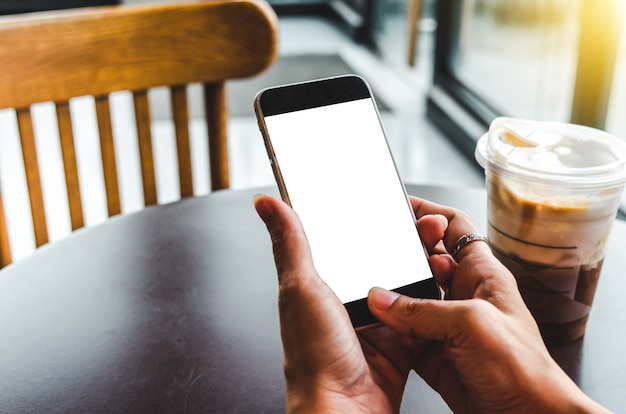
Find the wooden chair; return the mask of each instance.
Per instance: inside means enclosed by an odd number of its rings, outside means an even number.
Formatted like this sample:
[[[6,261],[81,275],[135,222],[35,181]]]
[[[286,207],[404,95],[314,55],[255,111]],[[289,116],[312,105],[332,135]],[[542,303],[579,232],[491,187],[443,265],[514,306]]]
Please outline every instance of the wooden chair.
[[[151,123],[147,91],[152,87],[171,86],[172,116],[175,126],[181,197],[193,196],[186,84],[203,84],[210,155],[209,160],[212,190],[229,188],[228,158],[226,140],[227,114],[225,96],[225,80],[257,75],[272,63],[277,53],[277,19],[270,6],[262,0],[220,0],[184,4],[98,7],[0,17],[0,109],[13,108],[16,114],[26,175],[36,247],[49,242],[30,106],[40,102],[55,102],[72,231],[84,226],[73,134],[69,106],[70,98],[89,95],[94,97],[98,124],[108,215],[121,214],[120,198],[108,94],[117,91],[131,91],[133,95],[145,206],[157,204],[157,197],[151,135]],[[0,268],[12,261],[6,224],[0,193]]]

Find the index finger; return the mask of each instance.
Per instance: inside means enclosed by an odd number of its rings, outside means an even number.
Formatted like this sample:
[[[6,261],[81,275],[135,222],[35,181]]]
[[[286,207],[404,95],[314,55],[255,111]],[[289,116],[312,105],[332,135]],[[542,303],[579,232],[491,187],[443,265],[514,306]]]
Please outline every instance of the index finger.
[[[456,242],[465,234],[479,231],[476,225],[468,214],[456,208],[445,206],[435,203],[413,196],[409,196],[409,200],[416,216],[418,218],[428,214],[440,214],[446,217],[448,221],[448,226],[443,238],[443,241],[447,251],[451,252]],[[456,257],[457,261],[472,251],[479,252],[490,250],[485,243],[471,243],[459,252]]]

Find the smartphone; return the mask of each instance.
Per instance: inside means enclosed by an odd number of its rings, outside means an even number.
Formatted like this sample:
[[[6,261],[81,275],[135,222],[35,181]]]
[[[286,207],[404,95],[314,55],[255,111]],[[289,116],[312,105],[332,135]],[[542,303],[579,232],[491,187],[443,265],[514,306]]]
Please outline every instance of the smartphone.
[[[432,275],[426,252],[416,227],[416,219],[394,162],[371,90],[364,79],[354,74],[263,89],[257,94],[254,104],[259,125],[282,199],[291,206],[300,218],[310,245],[316,270],[345,306],[355,328],[378,323],[368,309],[366,297],[370,288],[377,286],[396,291],[412,297],[440,298],[440,291]]]

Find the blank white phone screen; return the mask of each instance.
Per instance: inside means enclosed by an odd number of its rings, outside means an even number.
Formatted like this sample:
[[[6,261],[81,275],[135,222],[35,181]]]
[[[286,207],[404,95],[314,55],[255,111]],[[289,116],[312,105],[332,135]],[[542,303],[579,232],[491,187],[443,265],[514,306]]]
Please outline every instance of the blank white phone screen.
[[[322,279],[328,284],[343,303],[364,298],[372,286],[394,289],[432,277],[426,256],[414,223],[414,217],[407,200],[372,100],[368,98],[265,117],[265,122],[279,168],[293,208],[300,217],[311,247],[315,266]]]

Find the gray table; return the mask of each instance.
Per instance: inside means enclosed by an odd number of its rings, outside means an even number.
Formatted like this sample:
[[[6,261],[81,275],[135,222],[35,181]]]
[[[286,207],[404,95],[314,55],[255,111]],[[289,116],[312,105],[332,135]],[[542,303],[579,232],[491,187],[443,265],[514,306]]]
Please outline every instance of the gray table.
[[[25,259],[0,271],[0,412],[65,413],[284,412],[284,384],[276,299],[277,287],[269,237],[253,209],[252,198],[256,192],[277,192],[271,188],[240,191],[223,191],[111,219],[102,225],[76,232],[68,238],[46,246]],[[551,349],[556,359],[590,396],[618,412],[626,411],[626,356],[623,352],[626,336],[626,284],[623,279],[626,266],[626,223],[616,222],[586,336],[580,342]],[[426,186],[408,186],[409,192],[441,203],[459,207],[469,212],[480,226],[485,229],[485,192],[480,189],[439,188]],[[416,376],[411,375],[401,411],[439,413],[447,409],[443,401]]]

